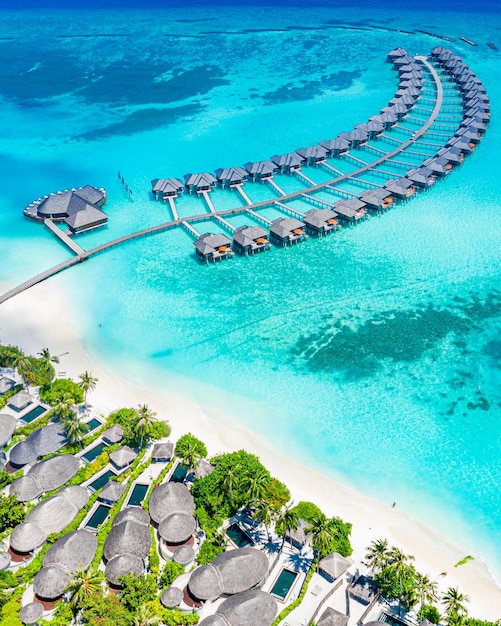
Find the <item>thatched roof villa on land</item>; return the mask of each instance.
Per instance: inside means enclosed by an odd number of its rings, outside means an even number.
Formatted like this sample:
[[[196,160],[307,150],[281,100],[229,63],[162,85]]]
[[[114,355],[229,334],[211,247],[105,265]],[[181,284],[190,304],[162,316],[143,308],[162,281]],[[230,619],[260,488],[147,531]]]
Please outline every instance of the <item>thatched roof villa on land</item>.
[[[106,539],[104,547],[104,557],[106,561],[105,575],[109,583],[115,586],[119,586],[119,579],[123,574],[133,573],[139,576],[144,572],[145,562],[151,546],[151,537],[149,527],[149,516],[147,512],[137,507],[126,507],[115,517],[111,530]]]
[[[17,419],[9,414],[0,414],[0,447],[4,447],[10,440],[16,428],[17,424]]]
[[[11,408],[19,412],[26,408],[29,404],[33,403],[34,399],[30,394],[22,390],[17,393],[9,398],[8,405]]]
[[[263,228],[259,226],[243,226],[236,229],[233,235],[233,243],[236,251],[246,255],[252,254],[269,249],[271,245],[268,238],[268,232]]]
[[[323,612],[316,623],[319,626],[347,626],[349,618],[344,614],[328,606]]]
[[[12,379],[8,377],[4,376],[3,375],[0,379],[0,395],[4,395],[6,392],[10,391],[16,386],[16,382]]]
[[[30,553],[45,542],[49,534],[61,532],[75,517],[80,509],[87,503],[89,496],[87,489],[80,486],[72,485],[62,489],[55,495],[41,502],[28,512],[24,522],[15,527],[10,537],[10,546],[13,551],[23,554]]]
[[[125,483],[119,483],[114,480],[110,480],[102,489],[99,495],[98,500],[107,503],[111,504],[119,500],[125,491],[126,487]]]
[[[318,572],[329,581],[333,582],[337,579],[353,564],[353,560],[345,557],[336,552],[328,555],[320,560],[318,564]]]
[[[174,445],[170,442],[163,443],[158,443],[154,444],[151,457],[153,462],[169,462],[172,458],[174,450]]]
[[[188,583],[188,588],[191,596],[201,601],[214,600],[223,595],[232,595],[242,593],[262,584],[269,567],[268,557],[262,551],[249,547],[230,550],[216,557],[210,564],[200,566],[194,570]]]
[[[224,600],[217,610],[215,614],[207,617],[200,622],[200,626],[244,626],[248,625],[257,626],[270,626],[277,613],[277,602],[270,594],[257,590],[250,590],[233,596]]]
[[[95,555],[97,547],[97,540],[94,534],[86,530],[80,529],[68,534],[56,541],[44,556],[43,566],[34,579],[34,592],[42,600],[53,600],[61,597],[71,579],[72,574],[76,572],[80,566],[87,570]]]
[[[128,446],[124,446],[119,449],[109,454],[109,460],[116,468],[121,469],[126,467],[132,463],[137,456],[137,453]]]
[[[44,611],[43,605],[38,602],[31,602],[22,607],[19,614],[19,618],[23,624],[30,626],[36,624],[38,620],[42,618]]]
[[[172,609],[178,607],[183,599],[183,592],[180,588],[172,586],[174,587],[170,587],[163,592],[160,598],[160,602],[165,608]]]
[[[81,463],[79,459],[72,455],[67,454],[65,455],[58,455],[37,463],[29,470],[27,474],[17,479],[10,485],[9,490],[10,495],[16,495],[18,501],[23,502],[34,500],[44,493],[62,486],[74,476],[78,470]]]
[[[35,462],[40,457],[56,452],[66,444],[67,440],[65,430],[63,426],[59,424],[52,423],[33,432],[24,440],[15,445],[10,452],[9,460],[11,464],[18,467]]]
[[[359,576],[351,586],[349,592],[350,597],[364,605],[369,605],[378,597],[379,593],[377,583],[372,579],[365,576]]]

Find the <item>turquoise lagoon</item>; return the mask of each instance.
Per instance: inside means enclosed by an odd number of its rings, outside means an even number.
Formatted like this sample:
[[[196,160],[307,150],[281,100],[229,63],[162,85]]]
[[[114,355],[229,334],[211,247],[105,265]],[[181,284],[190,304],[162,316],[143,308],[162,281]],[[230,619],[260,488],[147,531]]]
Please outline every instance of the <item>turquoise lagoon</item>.
[[[185,232],[172,231],[115,248],[57,278],[70,295],[83,344],[123,376],[149,378],[164,389],[181,389],[205,410],[218,407],[292,455],[334,477],[400,509],[472,548],[501,576],[501,365],[501,195],[497,173],[501,168],[499,53],[486,47],[486,41],[499,42],[500,14],[399,11],[376,4],[373,14],[356,9],[202,8],[162,10],[91,10],[0,12],[3,29],[0,114],[2,193],[0,217],[0,280],[6,288],[69,256],[43,227],[23,219],[22,208],[39,195],[88,183],[107,188],[109,227],[77,238],[84,248],[169,218],[168,206],[151,200],[149,179],[237,165],[330,138],[379,112],[396,90],[395,76],[385,60],[388,50],[401,44],[414,54],[424,54],[441,41],[422,34],[407,35],[380,28],[435,31],[457,38],[451,46],[479,74],[491,97],[493,119],[484,142],[459,170],[427,192],[383,216],[318,241],[207,267],[195,263],[192,242]],[[205,209],[198,200],[184,196],[178,203],[182,215]],[[117,181],[119,169],[135,194],[131,202]],[[457,39],[462,34],[480,44],[473,48]],[[231,205],[231,192],[218,201]],[[248,192],[260,199],[263,189]]]

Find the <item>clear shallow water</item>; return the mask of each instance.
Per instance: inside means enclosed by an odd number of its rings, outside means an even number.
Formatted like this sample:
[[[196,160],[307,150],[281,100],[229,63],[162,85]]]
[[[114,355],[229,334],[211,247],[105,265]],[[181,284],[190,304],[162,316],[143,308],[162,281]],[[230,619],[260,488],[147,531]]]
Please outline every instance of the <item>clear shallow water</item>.
[[[85,249],[111,238],[170,218],[168,205],[154,202],[148,194],[150,178],[205,171],[267,157],[335,136],[379,111],[395,92],[395,75],[384,61],[389,49],[402,44],[412,53],[426,54],[440,40],[379,30],[346,30],[345,25],[428,30],[479,41],[477,49],[460,42],[451,45],[481,77],[491,97],[493,117],[486,139],[464,166],[435,188],[379,218],[304,245],[207,267],[194,262],[192,241],[185,231],[168,232],[115,249],[71,270],[59,278],[74,300],[84,345],[125,375],[150,376],[159,385],[183,390],[204,406],[217,407],[252,427],[284,450],[332,476],[398,507],[479,551],[497,572],[501,573],[501,506],[499,446],[501,442],[501,270],[500,266],[501,196],[494,174],[501,166],[498,113],[501,89],[496,77],[500,54],[486,47],[487,40],[501,45],[499,14],[437,13],[398,11],[374,2],[374,15],[361,19],[359,9],[297,8],[203,8],[159,10],[40,12],[0,12],[0,21],[7,38],[1,40],[0,132],[3,139],[0,160],[5,179],[0,216],[0,280],[13,285],[68,255],[41,226],[23,220],[22,207],[41,194],[88,183],[108,188],[109,227],[77,238]],[[185,196],[179,201],[180,214],[208,212],[203,201]],[[126,197],[115,176],[119,169],[134,192],[134,203]],[[219,202],[241,204],[236,194],[219,195]],[[266,197],[267,188],[252,187],[251,198]],[[295,180],[277,181],[287,190],[296,188]]]

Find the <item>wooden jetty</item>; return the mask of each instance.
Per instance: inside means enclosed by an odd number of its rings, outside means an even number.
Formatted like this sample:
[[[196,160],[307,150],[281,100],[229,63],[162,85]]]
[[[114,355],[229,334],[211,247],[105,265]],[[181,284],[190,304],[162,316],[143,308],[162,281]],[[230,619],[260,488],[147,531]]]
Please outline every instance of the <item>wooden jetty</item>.
[[[79,256],[86,252],[50,219],[45,219],[43,223],[58,239],[76,255]]]

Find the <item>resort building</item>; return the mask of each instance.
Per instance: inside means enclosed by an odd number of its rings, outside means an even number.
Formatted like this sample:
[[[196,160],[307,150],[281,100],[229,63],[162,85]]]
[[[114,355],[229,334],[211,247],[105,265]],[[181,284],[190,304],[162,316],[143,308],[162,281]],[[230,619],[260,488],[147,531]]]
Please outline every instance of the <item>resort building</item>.
[[[282,155],[276,155],[271,157],[271,161],[276,165],[280,172],[280,173],[285,174],[291,173],[297,171],[301,169],[301,165],[303,161],[301,157],[295,152],[293,153],[289,153]]]
[[[52,423],[33,432],[24,440],[15,445],[10,452],[9,461],[11,465],[19,467],[36,462],[41,457],[56,452],[66,444],[67,440],[65,430],[61,424]]]
[[[429,168],[423,165],[422,167],[410,170],[406,173],[406,177],[416,186],[425,188],[430,186],[436,181],[433,171]]]
[[[257,590],[251,590],[233,596],[224,600],[217,609],[216,613],[203,619],[200,623],[200,626],[241,626],[244,624],[250,624],[249,617],[252,616],[252,626],[269,626],[273,621],[277,612],[277,602],[270,594]]]
[[[8,406],[16,411],[20,412],[25,409],[28,405],[32,403],[34,399],[30,394],[24,391],[19,391],[18,393],[10,397],[8,402]]]
[[[201,257],[208,262],[213,262],[233,256],[233,253],[231,247],[231,241],[225,234],[216,234],[206,233],[198,238],[194,243],[197,255]]]
[[[122,441],[124,433],[123,432],[123,428],[118,424],[116,424],[104,431],[101,436],[102,440],[110,445],[118,443]]]
[[[0,414],[0,447],[4,448],[3,447],[9,443],[17,425],[17,421],[15,417],[9,414]]]
[[[284,246],[293,244],[303,240],[306,238],[305,229],[305,224],[296,218],[285,218],[281,217],[273,221],[270,227],[270,236],[271,240]]]
[[[16,386],[16,382],[13,379],[3,376],[0,379],[0,395],[3,395],[9,391],[11,391]]]
[[[308,231],[318,236],[322,236],[340,227],[337,218],[337,213],[329,209],[325,208],[326,209],[313,209],[304,214],[303,220]]]
[[[368,189],[361,194],[359,199],[370,209],[378,211],[386,209],[393,205],[393,200],[386,189],[382,187],[374,189]]]
[[[384,187],[393,197],[400,199],[406,199],[412,196],[415,192],[415,188],[413,182],[405,177],[403,177],[396,180],[388,182]]]
[[[216,179],[212,173],[206,172],[205,173],[195,174],[185,174],[184,177],[185,182],[185,186],[189,193],[193,193],[194,192],[199,193],[206,192],[210,192],[216,183]]]
[[[9,486],[9,495],[15,495],[20,502],[27,502],[36,499],[46,491],[50,491],[62,486],[74,476],[78,470],[81,464],[80,460],[75,456],[66,454],[67,455],[58,455],[37,463],[23,476],[17,479]]]
[[[256,181],[260,181],[272,178],[277,171],[277,165],[270,160],[262,160],[264,161],[252,162],[248,162],[244,164],[245,169],[249,176],[251,180]]]
[[[165,201],[169,197],[175,198],[184,191],[184,186],[181,180],[177,178],[157,179],[151,180],[152,192],[157,201],[161,198]]]
[[[357,221],[367,216],[366,206],[364,202],[358,199],[352,199],[348,200],[342,200],[336,203],[335,208],[336,213],[338,214],[340,218],[346,221],[353,222]]]
[[[352,147],[357,147],[367,142],[369,135],[367,131],[361,128],[353,130],[349,132],[344,132],[339,135],[339,137],[344,139],[349,142]]]
[[[268,249],[272,246],[268,238],[268,233],[264,228],[257,226],[243,226],[236,229],[233,235],[233,243],[235,251],[245,255],[254,254]]]
[[[327,151],[327,156],[331,157],[334,156],[346,153],[350,147],[350,142],[344,138],[337,137],[337,138],[330,140],[326,140],[319,142],[319,145]]]
[[[174,451],[174,447],[173,443],[169,442],[159,443],[154,444],[151,457],[153,462],[169,462],[172,458]]]
[[[115,480],[109,480],[101,490],[98,499],[100,501],[110,505],[114,503],[120,499],[124,493],[126,489],[126,485],[123,483],[119,483]]]
[[[241,167],[233,167],[229,168],[220,168],[215,171],[217,182],[222,188],[232,188],[239,185],[242,185],[247,178],[248,174],[246,170]]]
[[[44,556],[42,569],[36,574],[33,583],[33,590],[37,598],[43,601],[52,601],[60,599],[71,581],[72,576],[81,567],[88,569],[95,555],[97,548],[97,540],[94,534],[86,530],[80,529],[68,534],[57,540],[49,549]]]
[[[364,605],[370,605],[379,597],[378,584],[371,578],[364,576],[359,576],[351,585],[349,588],[349,596]]]
[[[106,539],[103,554],[106,562],[105,573],[106,578],[110,584],[116,587],[120,585],[119,579],[122,575],[131,573],[137,576],[142,575],[145,569],[145,564],[151,545],[151,536],[149,528],[150,519],[148,513],[141,508],[133,507],[126,507],[114,518],[111,530]]]
[[[128,446],[124,446],[119,449],[109,454],[109,458],[110,462],[118,469],[122,469],[126,467],[132,463],[137,456],[137,453]]]
[[[347,570],[353,563],[354,560],[344,557],[337,552],[330,554],[320,560],[318,564],[318,573],[322,576],[329,582],[334,582],[347,571]]]
[[[305,165],[310,166],[315,166],[325,162],[327,155],[327,149],[320,145],[315,145],[305,148],[300,148],[295,151],[300,157]]]
[[[40,220],[64,221],[68,226],[71,232],[79,232],[97,227],[106,223],[108,218],[106,214],[100,210],[106,201],[106,191],[87,185],[79,189],[51,194],[32,203],[23,212],[28,217]]]

